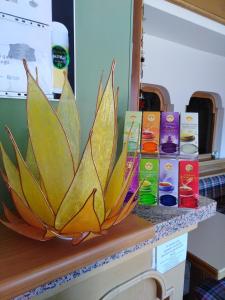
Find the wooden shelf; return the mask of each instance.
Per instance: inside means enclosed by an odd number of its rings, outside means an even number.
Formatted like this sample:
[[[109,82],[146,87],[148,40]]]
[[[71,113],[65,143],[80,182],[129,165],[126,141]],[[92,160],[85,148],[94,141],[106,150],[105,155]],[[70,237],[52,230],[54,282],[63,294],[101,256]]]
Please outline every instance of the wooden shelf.
[[[152,224],[134,215],[131,215],[120,224],[112,228],[107,235],[96,238],[83,243],[78,246],[73,246],[70,241],[56,239],[46,242],[40,242],[28,239],[15,233],[0,225],[0,234],[1,238],[0,251],[0,264],[1,268],[0,277],[0,296],[1,300],[10,299],[14,297],[59,277],[69,273],[105,257],[110,256],[126,248],[151,238],[154,236],[154,229]]]
[[[200,164],[200,177],[205,177],[222,174],[225,174],[225,159],[214,159],[216,160],[211,160],[201,161]]]

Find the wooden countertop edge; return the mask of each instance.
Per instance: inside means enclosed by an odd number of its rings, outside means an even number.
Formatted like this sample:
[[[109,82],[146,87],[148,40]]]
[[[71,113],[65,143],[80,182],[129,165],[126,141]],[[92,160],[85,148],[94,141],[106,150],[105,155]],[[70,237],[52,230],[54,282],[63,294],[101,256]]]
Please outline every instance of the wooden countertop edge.
[[[220,279],[219,276],[218,272],[215,268],[210,265],[205,261],[196,256],[188,251],[187,252],[187,258],[191,263],[192,264],[198,268],[202,270],[213,277],[213,278],[218,280]]]
[[[10,299],[13,297],[20,295],[50,281],[58,278],[90,264],[96,261],[112,255],[125,249],[131,247],[148,239],[151,239],[154,235],[154,228],[151,223],[140,219],[146,223],[146,228],[142,228],[133,232],[128,232],[128,234],[116,240],[115,234],[103,237],[96,238],[88,241],[80,245],[81,251],[79,258],[76,253],[65,258],[59,259],[51,263],[47,263],[39,267],[33,268],[29,271],[18,274],[4,280],[0,280],[0,300]],[[91,256],[88,250],[89,245],[92,245]],[[125,226],[122,224],[117,225],[119,231],[119,226]],[[130,216],[130,218],[139,218],[135,216]],[[93,249],[93,240],[96,245]],[[107,240],[105,243],[103,239]]]

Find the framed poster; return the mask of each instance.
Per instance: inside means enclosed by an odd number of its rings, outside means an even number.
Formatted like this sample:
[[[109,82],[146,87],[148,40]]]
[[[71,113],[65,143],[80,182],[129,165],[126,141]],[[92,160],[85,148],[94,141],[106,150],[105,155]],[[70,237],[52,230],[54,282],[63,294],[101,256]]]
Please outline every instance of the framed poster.
[[[51,98],[53,86],[52,79],[52,59],[51,46],[52,42],[51,37],[51,27],[50,27],[52,18],[51,5],[51,0],[35,0],[35,5],[32,0],[0,0],[0,7],[1,11],[0,16],[0,97],[23,97],[27,90],[27,79],[22,60],[26,59],[30,70],[35,76],[35,68],[37,67],[39,75],[39,84],[47,96]]]
[[[52,20],[52,12],[51,1],[49,0],[0,0],[0,12],[11,15],[11,16],[15,16],[40,23],[46,24],[50,24]]]

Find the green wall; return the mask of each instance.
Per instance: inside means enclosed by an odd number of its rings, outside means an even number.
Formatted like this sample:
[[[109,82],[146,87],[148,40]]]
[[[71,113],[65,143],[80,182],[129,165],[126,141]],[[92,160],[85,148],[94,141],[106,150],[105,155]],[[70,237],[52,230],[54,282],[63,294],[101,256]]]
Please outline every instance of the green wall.
[[[98,84],[102,71],[104,71],[104,80],[107,77],[112,60],[116,59],[115,86],[120,86],[119,107],[119,112],[118,117],[120,133],[122,132],[124,116],[124,112],[127,110],[130,91],[130,77],[132,29],[133,0],[76,0],[76,44],[75,48],[77,53],[76,69],[77,83],[77,94],[78,106],[81,114],[82,136],[82,145],[85,144],[93,119],[97,94]]]
[[[123,128],[124,112],[127,110],[130,90],[131,43],[132,35],[132,0],[76,0],[76,52],[77,100],[81,118],[82,134],[82,146],[85,144],[92,122],[94,114],[98,84],[102,72],[104,69],[104,80],[107,77],[113,57],[117,62],[116,71],[115,86],[120,86],[119,109],[119,113],[118,117],[120,132],[121,133]],[[11,129],[23,153],[25,152],[27,140],[26,119],[26,104],[24,99],[0,99],[0,139],[6,149],[10,154],[11,158],[15,156],[4,128],[5,124]],[[0,197],[4,199],[9,199],[4,185],[0,179]]]

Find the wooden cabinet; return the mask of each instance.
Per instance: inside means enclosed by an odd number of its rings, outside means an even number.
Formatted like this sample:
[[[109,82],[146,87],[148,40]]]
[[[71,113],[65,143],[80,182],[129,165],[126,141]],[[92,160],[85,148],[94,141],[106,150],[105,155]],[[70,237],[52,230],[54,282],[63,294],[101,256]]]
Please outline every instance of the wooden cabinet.
[[[83,299],[96,300],[162,300],[183,300],[183,289],[185,262],[183,262],[163,274],[151,268],[152,262],[152,249],[145,249],[145,251],[141,250],[139,254],[135,254],[133,253],[126,258],[108,265],[88,276],[84,276],[82,279],[66,284],[54,290],[55,295],[50,293],[38,299],[59,300],[79,300]]]
[[[175,0],[166,0],[168,1],[181,6],[188,9],[200,14],[223,24],[225,24],[225,0]]]

